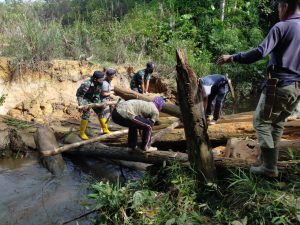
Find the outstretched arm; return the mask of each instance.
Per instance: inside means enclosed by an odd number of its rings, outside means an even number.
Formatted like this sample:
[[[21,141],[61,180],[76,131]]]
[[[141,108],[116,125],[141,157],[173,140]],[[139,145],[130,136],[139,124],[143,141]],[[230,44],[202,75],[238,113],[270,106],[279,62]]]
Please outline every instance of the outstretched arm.
[[[276,25],[272,27],[272,28],[265,39],[264,40],[258,47],[246,52],[241,52],[236,54],[230,55],[223,55],[219,57],[218,58],[216,63],[220,65],[232,62],[236,62],[244,64],[249,64],[255,62],[268,55],[272,52],[279,42],[281,38],[281,33],[280,28]]]

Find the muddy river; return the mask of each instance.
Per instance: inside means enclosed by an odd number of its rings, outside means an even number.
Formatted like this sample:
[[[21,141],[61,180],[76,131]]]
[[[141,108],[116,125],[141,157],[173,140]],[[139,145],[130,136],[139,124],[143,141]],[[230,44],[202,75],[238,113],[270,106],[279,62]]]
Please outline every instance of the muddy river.
[[[28,159],[14,160],[12,159],[0,161],[0,225],[45,225],[60,224],[81,215],[93,208],[93,202],[86,197],[91,191],[89,188],[91,183],[102,180],[108,180],[125,182],[130,179],[139,179],[141,173],[115,164],[100,160],[68,158],[64,157],[65,163],[65,169],[62,177],[55,177],[39,163],[37,157],[32,157]],[[87,217],[67,224],[92,224]],[[85,208],[90,205],[90,209]]]

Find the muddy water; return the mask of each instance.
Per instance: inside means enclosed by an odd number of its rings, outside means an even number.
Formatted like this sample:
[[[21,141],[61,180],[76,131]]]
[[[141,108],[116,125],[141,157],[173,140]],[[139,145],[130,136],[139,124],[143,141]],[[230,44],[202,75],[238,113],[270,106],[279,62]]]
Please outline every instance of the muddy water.
[[[7,160],[0,162],[0,225],[21,224],[32,224],[36,225],[41,224],[59,224],[59,222],[66,221],[85,212],[84,203],[89,201],[85,197],[88,192],[87,182],[90,178],[84,173],[83,173],[72,164],[70,160],[66,160],[66,168],[64,174],[59,178],[55,177],[39,164],[36,157],[31,159],[15,160]],[[80,224],[89,224],[88,221],[83,220]]]
[[[115,179],[119,176],[125,180],[131,178],[132,173],[136,179],[141,174],[130,170],[102,161],[92,160],[71,160],[70,158],[64,158],[66,164],[64,174],[60,177],[55,177],[43,167],[41,166],[36,157],[30,159],[14,160],[4,160],[0,161],[0,225],[41,225],[39,224],[47,225],[58,224],[76,217],[88,211],[85,207],[86,203],[94,204],[85,196],[90,192],[89,187],[89,183],[95,182],[95,178],[99,180]],[[91,224],[87,217],[77,220],[78,224]],[[110,177],[105,177],[104,174],[110,174]],[[77,224],[75,221],[68,224]],[[80,161],[81,165],[75,162]]]

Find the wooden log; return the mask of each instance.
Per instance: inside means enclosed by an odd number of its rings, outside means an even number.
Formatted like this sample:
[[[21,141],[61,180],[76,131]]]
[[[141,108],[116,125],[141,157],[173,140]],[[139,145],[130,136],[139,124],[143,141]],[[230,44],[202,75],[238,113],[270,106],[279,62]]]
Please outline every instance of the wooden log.
[[[82,109],[86,107],[93,108],[98,108],[105,107],[110,105],[114,105],[118,102],[116,101],[107,101],[109,102],[101,103],[92,103],[84,105],[79,106],[76,108],[81,109]]]
[[[116,147],[106,146],[108,147],[99,146],[98,143],[96,143],[87,146],[83,146],[76,150],[71,153],[77,155],[82,155],[96,157],[102,157],[110,159],[126,160],[127,161],[140,162],[152,164],[160,164],[164,161],[177,160],[182,163],[188,163],[188,158],[187,154],[178,152],[161,151],[157,151],[145,153],[138,151],[132,151],[132,149],[124,147]]]
[[[186,165],[189,165],[188,154],[184,153],[177,152],[163,151],[158,151],[147,153],[136,152],[124,147],[104,147],[98,143],[96,143],[86,146],[82,146],[76,151],[69,152],[72,154],[79,155],[94,157],[102,157],[110,159],[114,159],[145,163],[154,164],[161,164],[165,161],[171,161],[176,160]],[[250,168],[250,166],[254,165],[258,166],[259,162],[251,160],[245,160],[236,158],[220,157],[214,157],[214,162],[217,167],[224,168],[239,168],[246,169]],[[300,160],[292,160],[288,161],[278,161],[278,168],[281,173],[286,173],[294,170],[300,166]]]
[[[151,97],[144,94],[141,94],[128,89],[123,88],[118,86],[115,86],[114,89],[115,95],[117,95],[121,97],[126,100],[134,99],[138,99],[146,101],[151,101],[153,100],[153,96]],[[179,108],[177,105],[169,103],[166,103],[161,111],[172,116],[178,117],[179,118],[181,117],[181,113]]]
[[[100,141],[110,137],[118,137],[128,132],[128,130],[123,130],[119,131],[113,132],[112,133],[99,136],[99,137],[92,138],[88,140],[84,141],[77,142],[72,144],[66,145],[62,147],[50,149],[45,151],[41,152],[43,156],[50,156],[54,155],[67,151],[69,151],[80,146],[90,144],[94,142]]]
[[[258,142],[254,140],[247,140],[236,138],[232,138],[228,140],[226,147],[226,152],[225,156],[231,158],[238,158],[246,160],[254,161],[258,159],[258,157],[260,154],[260,148]],[[279,142],[277,147],[279,152],[279,160],[289,160],[293,159],[298,158],[300,157],[300,139],[296,140],[288,141],[281,141]]]
[[[257,161],[245,160],[233,158],[229,158],[225,157],[223,158],[215,158],[214,161],[217,167],[228,168],[241,168],[246,169],[251,167],[249,166],[258,166],[259,164]],[[278,161],[277,165],[279,172],[284,173],[288,173],[293,171],[299,168],[300,164],[300,160],[291,160],[287,161]]]
[[[190,164],[195,169],[202,181],[209,182],[214,182],[216,178],[216,171],[210,144],[207,132],[207,124],[203,105],[202,86],[198,87],[198,80],[196,75],[188,64],[183,50],[180,49],[176,51],[177,63],[177,93],[181,93],[178,96],[184,127]]]
[[[41,161],[43,166],[47,168],[50,172],[56,176],[60,176],[63,173],[65,165],[61,154],[58,154],[54,156],[45,156],[43,153],[49,149],[53,149],[58,148],[58,144],[53,132],[48,126],[41,126],[37,128],[34,138],[35,143],[37,147],[37,149],[41,155]]]
[[[154,135],[153,136],[151,140],[151,144],[152,144],[157,141],[161,140],[165,134],[170,133],[170,132],[181,124],[180,120],[179,119],[177,120],[169,126],[168,127],[161,130]]]

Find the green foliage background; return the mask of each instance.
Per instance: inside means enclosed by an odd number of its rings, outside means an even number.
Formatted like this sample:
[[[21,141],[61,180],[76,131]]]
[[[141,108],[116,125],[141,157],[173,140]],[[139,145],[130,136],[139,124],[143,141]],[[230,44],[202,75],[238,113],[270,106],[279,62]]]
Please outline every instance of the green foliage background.
[[[205,1],[193,0],[186,1],[172,0],[49,0],[26,3],[16,0],[6,0],[5,4],[0,2],[0,44],[2,55],[12,57],[17,65],[21,63],[35,67],[37,61],[50,60],[56,58],[78,59],[80,55],[93,56],[94,61],[100,63],[108,62],[117,63],[143,64],[148,60],[154,60],[159,66],[159,73],[163,76],[174,77],[175,53],[175,48],[186,48],[189,62],[199,76],[216,73],[227,73],[232,77],[240,96],[245,96],[258,89],[258,82],[265,73],[266,60],[248,66],[234,65],[220,67],[213,64],[217,55],[247,50],[258,45],[263,39],[270,26],[276,22],[276,15],[272,14],[271,3],[267,0],[226,0],[225,21],[220,21],[220,0],[209,0]]]

